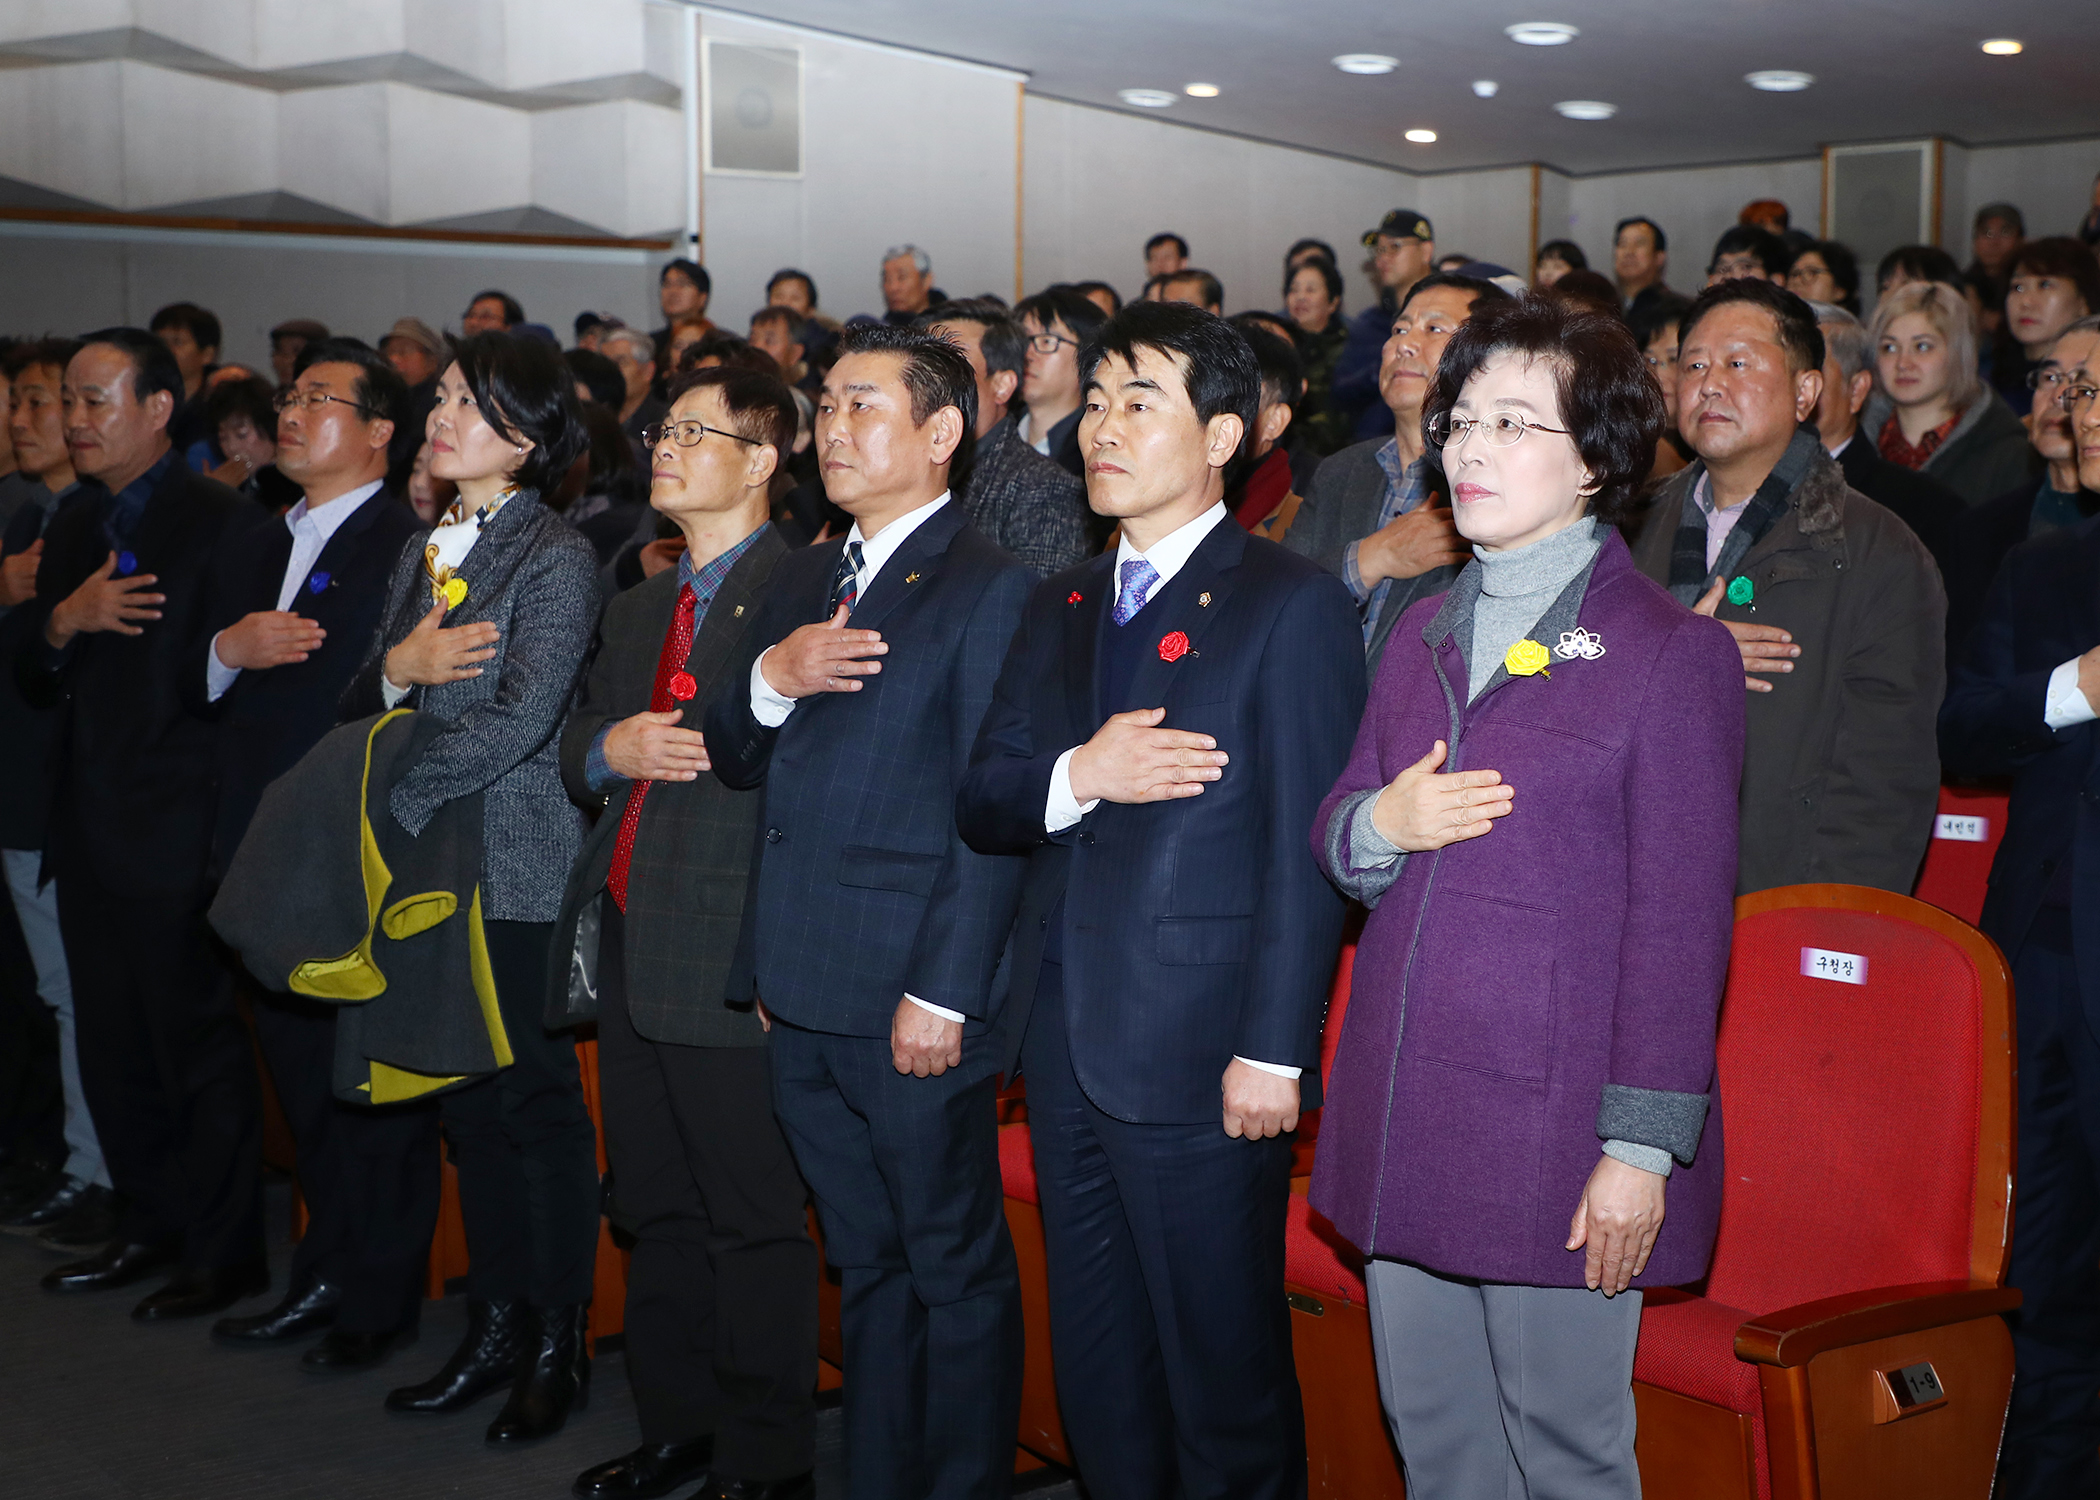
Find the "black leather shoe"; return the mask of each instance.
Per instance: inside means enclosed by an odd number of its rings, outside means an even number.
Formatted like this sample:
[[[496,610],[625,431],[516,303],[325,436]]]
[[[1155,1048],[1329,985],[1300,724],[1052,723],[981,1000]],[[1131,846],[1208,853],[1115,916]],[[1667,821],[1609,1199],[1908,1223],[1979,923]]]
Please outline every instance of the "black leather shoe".
[[[291,1288],[277,1305],[261,1314],[220,1319],[212,1328],[212,1336],[221,1341],[244,1344],[265,1344],[283,1342],[331,1325],[344,1295],[341,1287],[317,1279],[302,1287]]]
[[[533,1311],[531,1335],[523,1350],[517,1376],[506,1404],[485,1434],[491,1445],[505,1446],[535,1441],[560,1431],[570,1410],[587,1406],[590,1372],[587,1336],[588,1304]]]
[[[172,1262],[174,1255],[173,1247],[158,1246],[112,1241],[97,1255],[58,1267],[42,1278],[41,1285],[47,1291],[73,1293],[119,1288],[135,1283]]]
[[[815,1493],[813,1471],[789,1478],[766,1481],[722,1478],[714,1478],[698,1492],[694,1500],[811,1500]]]
[[[487,1394],[512,1383],[518,1374],[527,1308],[520,1301],[468,1301],[469,1322],[465,1338],[438,1373],[422,1384],[395,1389],[385,1398],[385,1409],[398,1413],[447,1413],[463,1409]]]
[[[713,1453],[714,1437],[710,1434],[686,1442],[645,1445],[631,1452],[582,1472],[571,1487],[576,1500],[654,1500],[704,1476]]]
[[[72,1256],[107,1245],[116,1236],[117,1206],[112,1190],[92,1185],[88,1192],[77,1199],[69,1210],[45,1226],[37,1236],[37,1243],[46,1250]]]
[[[76,1205],[89,1200],[92,1195],[110,1196],[109,1191],[80,1178],[67,1176],[63,1178],[54,1189],[38,1201],[15,1209],[0,1217],[0,1230],[18,1234],[37,1234],[64,1218]]]
[[[382,1333],[353,1332],[337,1328],[330,1331],[321,1342],[310,1348],[301,1356],[300,1365],[305,1370],[322,1373],[350,1372],[371,1368],[383,1362],[396,1345],[408,1341],[408,1330]]]
[[[270,1282],[266,1266],[257,1261],[240,1267],[179,1270],[164,1287],[146,1297],[132,1311],[133,1320],[144,1322],[170,1321],[220,1312],[240,1299],[266,1291]]]

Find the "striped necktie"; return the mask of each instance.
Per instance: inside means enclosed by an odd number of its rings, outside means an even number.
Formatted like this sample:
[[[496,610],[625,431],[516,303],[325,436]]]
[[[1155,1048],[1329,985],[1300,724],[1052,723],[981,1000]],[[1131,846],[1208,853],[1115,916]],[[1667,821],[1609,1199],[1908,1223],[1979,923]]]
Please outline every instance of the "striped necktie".
[[[863,554],[861,542],[849,541],[843,551],[831,591],[826,613],[827,620],[843,605],[850,614],[856,605],[859,585],[858,576],[862,566]]]

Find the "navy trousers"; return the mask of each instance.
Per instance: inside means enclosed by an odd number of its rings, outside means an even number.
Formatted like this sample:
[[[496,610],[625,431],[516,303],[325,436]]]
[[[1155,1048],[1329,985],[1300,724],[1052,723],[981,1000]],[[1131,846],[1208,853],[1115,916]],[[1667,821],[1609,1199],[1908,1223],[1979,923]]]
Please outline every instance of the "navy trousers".
[[[1287,1135],[1254,1142],[1225,1135],[1220,1116],[1189,1125],[1132,1124],[1106,1115],[1087,1098],[1073,1071],[1067,1039],[1062,965],[1043,965],[1023,1050],[1031,1133],[1046,1240],[1051,1329],[1061,1414],[1078,1468],[1093,1500],[1290,1500],[1307,1492],[1303,1421],[1283,1285],[1291,1142]]]
[[[2085,1011],[2070,945],[2069,921],[2061,908],[2044,908],[2014,961],[2018,1075],[2017,1183],[2008,1282],[2023,1293],[2023,1306],[2010,1317],[2017,1363],[1998,1493],[2010,1500],[2100,1494],[2100,1212],[2100,1042]]]
[[[1002,1500],[1010,1493],[1022,1378],[1022,1319],[1018,1273],[1006,1220],[997,1153],[998,1054],[991,1036],[966,1037],[961,1064],[937,1077],[919,1078],[894,1070],[888,1038],[853,1037],[805,1030],[776,1020],[770,1036],[775,1108],[790,1146],[816,1201],[827,1263],[841,1274],[844,1359],[844,1446],[849,1500]]]

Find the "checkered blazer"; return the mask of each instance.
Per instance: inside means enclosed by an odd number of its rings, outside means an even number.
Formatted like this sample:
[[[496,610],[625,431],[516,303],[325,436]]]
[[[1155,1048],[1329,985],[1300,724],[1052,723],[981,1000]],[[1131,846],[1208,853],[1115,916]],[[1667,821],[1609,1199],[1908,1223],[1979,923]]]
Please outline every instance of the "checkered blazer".
[[[715,773],[730,788],[764,787],[763,831],[755,899],[746,911],[758,994],[772,1013],[797,1026],[844,1035],[885,1037],[905,992],[967,1016],[966,1033],[982,1032],[993,1020],[992,979],[1013,921],[1025,861],[974,853],[958,837],[953,805],[1004,657],[1035,577],[969,523],[962,507],[951,502],[926,521],[899,547],[858,602],[851,624],[880,632],[890,651],[860,692],[820,694],[804,699],[779,729],[764,728],[750,711],[749,672],[759,654],[803,624],[822,620],[844,539],[800,549],[782,561],[735,667],[708,711],[705,730]]]
[[[1083,480],[1032,448],[1019,434],[1016,417],[1009,416],[996,425],[978,444],[960,497],[975,527],[1043,578],[1083,561],[1091,550],[1087,528],[1090,515]]]

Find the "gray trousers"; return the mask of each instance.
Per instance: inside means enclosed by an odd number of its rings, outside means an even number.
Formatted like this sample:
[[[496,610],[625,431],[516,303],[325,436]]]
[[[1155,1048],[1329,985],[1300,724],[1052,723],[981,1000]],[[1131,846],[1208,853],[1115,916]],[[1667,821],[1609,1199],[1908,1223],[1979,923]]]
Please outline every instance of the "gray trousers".
[[[39,997],[56,1012],[64,1112],[64,1136],[68,1150],[64,1173],[103,1187],[110,1187],[110,1179],[80,1081],[74,1005],[69,971],[58,926],[56,882],[37,884],[42,852],[9,849],[0,851],[9,893],[35,970]]]
[[[1410,1500],[1638,1500],[1641,1490],[1634,1454],[1635,1414],[1631,1380],[1643,1296],[1635,1289],[1611,1298],[1586,1290],[1486,1284],[1437,1275],[1402,1262],[1373,1258],[1365,1273],[1377,1371],[1384,1408],[1401,1453]]]

